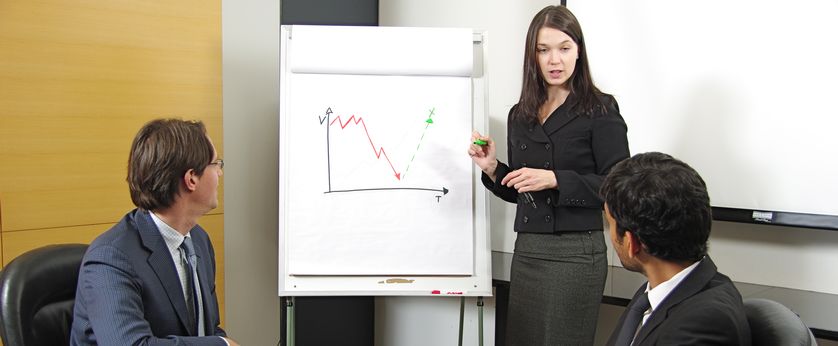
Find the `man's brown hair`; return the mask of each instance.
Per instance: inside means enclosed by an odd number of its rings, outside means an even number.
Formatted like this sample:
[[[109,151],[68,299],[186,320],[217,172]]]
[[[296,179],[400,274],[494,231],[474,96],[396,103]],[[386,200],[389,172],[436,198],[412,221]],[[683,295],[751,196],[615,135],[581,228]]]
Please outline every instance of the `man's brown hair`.
[[[184,175],[188,170],[193,169],[198,176],[202,175],[206,167],[213,160],[214,149],[207,135],[205,125],[200,121],[186,121],[178,119],[156,119],[144,125],[133,140],[129,157],[127,178],[133,203],[138,207],[147,210],[154,210],[166,208],[172,205],[177,194]]]

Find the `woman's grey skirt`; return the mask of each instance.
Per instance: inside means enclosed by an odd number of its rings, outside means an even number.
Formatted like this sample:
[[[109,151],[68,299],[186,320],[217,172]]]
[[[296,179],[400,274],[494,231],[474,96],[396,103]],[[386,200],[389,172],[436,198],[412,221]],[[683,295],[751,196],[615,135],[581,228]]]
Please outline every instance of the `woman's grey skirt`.
[[[571,345],[593,345],[599,309],[607,273],[606,246],[602,230],[589,231],[548,234],[518,233],[511,267],[510,288],[506,336],[506,346]]]

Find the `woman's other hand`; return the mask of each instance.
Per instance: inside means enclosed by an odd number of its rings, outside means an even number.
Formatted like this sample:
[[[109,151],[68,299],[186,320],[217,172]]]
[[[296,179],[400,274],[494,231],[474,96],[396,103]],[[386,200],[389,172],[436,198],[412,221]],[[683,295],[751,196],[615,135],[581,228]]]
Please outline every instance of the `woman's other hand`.
[[[507,174],[501,182],[502,184],[515,189],[520,193],[526,192],[539,191],[547,189],[557,188],[557,183],[555,173],[552,171],[543,169],[521,168]]]

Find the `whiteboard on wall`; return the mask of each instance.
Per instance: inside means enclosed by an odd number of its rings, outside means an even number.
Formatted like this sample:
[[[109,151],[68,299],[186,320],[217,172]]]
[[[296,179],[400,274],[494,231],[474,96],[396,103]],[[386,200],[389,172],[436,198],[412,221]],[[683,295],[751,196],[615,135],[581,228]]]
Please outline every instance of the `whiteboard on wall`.
[[[713,207],[753,210],[753,218],[770,218],[773,212],[805,213],[838,221],[837,185],[833,182],[838,175],[838,138],[834,133],[838,119],[834,104],[835,82],[838,78],[838,46],[834,37],[838,29],[838,2],[809,0],[792,2],[773,0],[724,1],[716,0],[693,2],[653,0],[630,1],[569,1],[568,6],[581,22],[587,42],[593,77],[600,88],[615,95],[628,126],[631,153],[662,151],[684,160],[698,171],[706,181]],[[789,225],[813,226],[804,220]]]
[[[479,177],[465,151],[472,128],[484,129],[484,76],[474,58],[482,57],[483,41],[469,29],[300,26],[281,27],[279,189],[279,294],[283,296],[324,295],[491,295],[491,284],[485,190],[476,188]]]

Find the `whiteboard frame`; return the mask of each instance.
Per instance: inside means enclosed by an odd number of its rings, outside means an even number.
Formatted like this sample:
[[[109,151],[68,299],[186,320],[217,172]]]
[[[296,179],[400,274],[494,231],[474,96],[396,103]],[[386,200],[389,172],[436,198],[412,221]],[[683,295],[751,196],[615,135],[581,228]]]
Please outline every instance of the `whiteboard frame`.
[[[286,240],[288,224],[282,219],[288,206],[284,192],[289,184],[284,167],[288,147],[284,141],[287,137],[286,130],[287,99],[290,86],[285,75],[291,73],[288,64],[289,42],[292,38],[294,25],[283,25],[281,29],[280,43],[279,114],[279,177],[278,242],[278,296],[287,296],[492,296],[491,250],[490,227],[488,220],[489,200],[480,180],[480,171],[472,164],[472,180],[474,243],[473,255],[474,274],[470,276],[370,276],[360,275],[346,276],[338,275],[320,276],[316,275],[296,276],[288,274],[287,257],[293,244],[289,244]],[[487,116],[488,102],[487,72],[485,58],[488,54],[487,37],[486,32],[474,31],[473,36],[474,64],[472,78],[472,127],[482,133],[486,133],[488,128]]]

